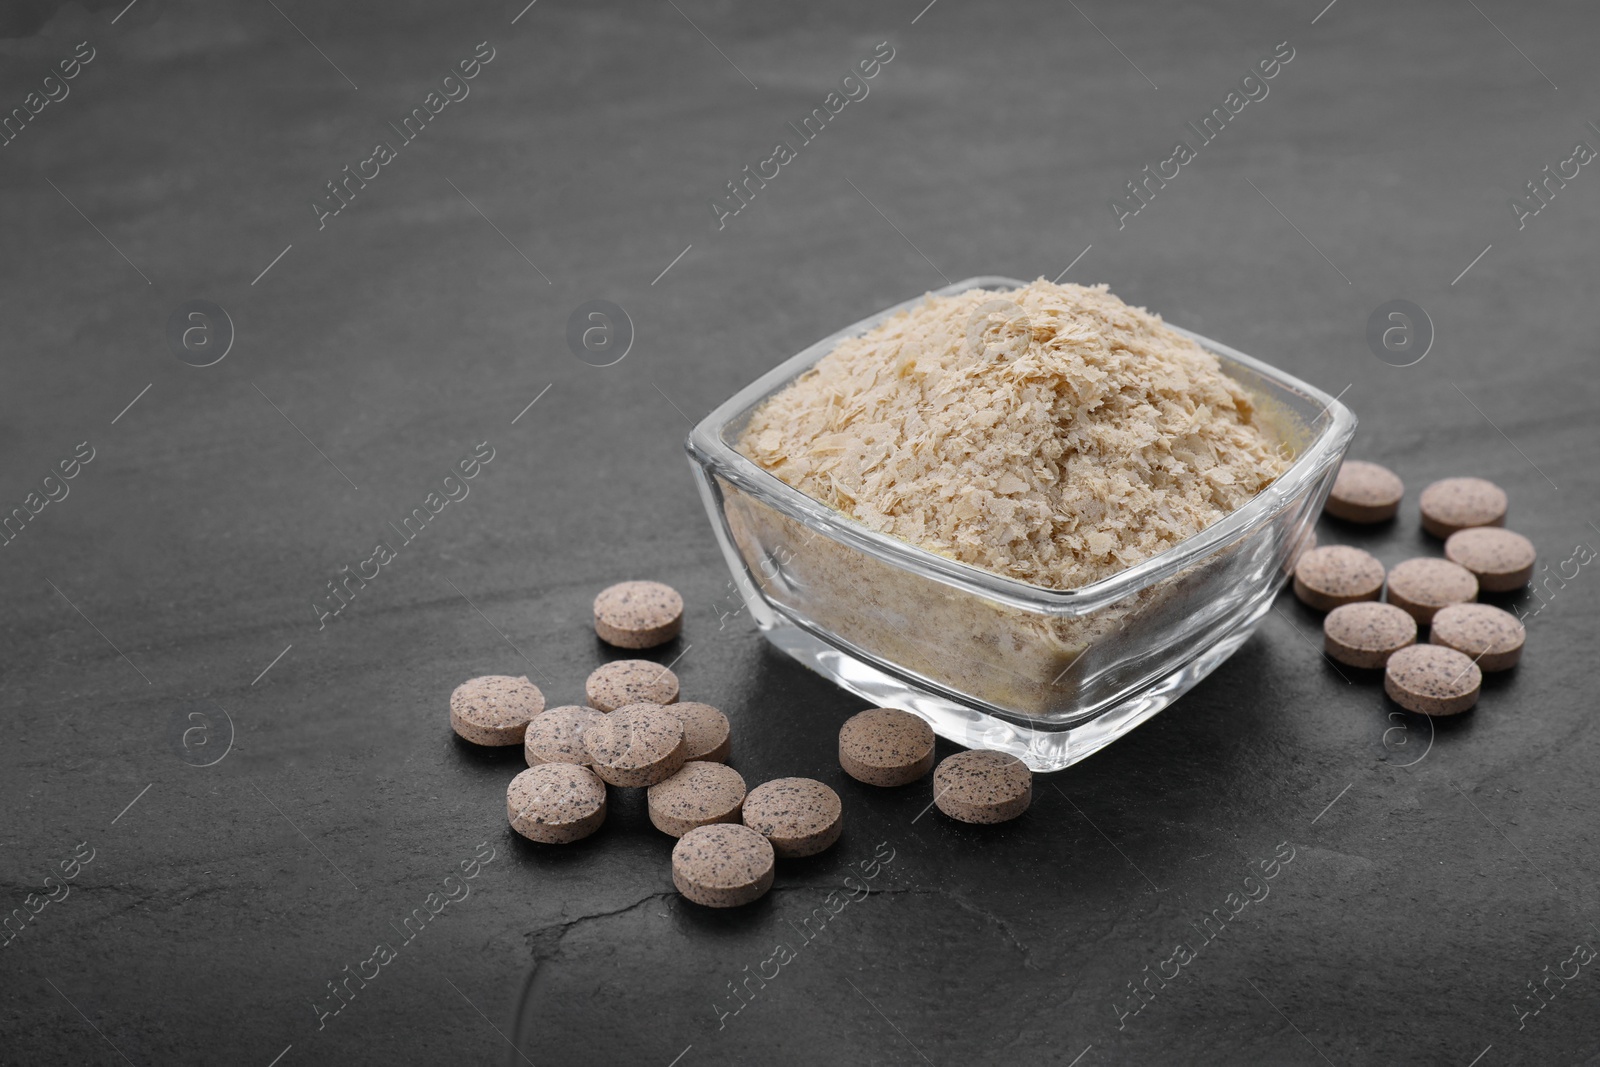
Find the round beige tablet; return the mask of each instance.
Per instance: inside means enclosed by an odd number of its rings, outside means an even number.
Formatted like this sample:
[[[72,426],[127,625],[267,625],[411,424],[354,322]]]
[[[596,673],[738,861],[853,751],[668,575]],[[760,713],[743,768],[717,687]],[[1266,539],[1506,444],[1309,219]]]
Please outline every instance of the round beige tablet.
[[[1456,650],[1433,644],[1419,644],[1402,649],[1391,656],[1386,667],[1384,683],[1385,692],[1400,706],[1416,713],[1433,716],[1448,716],[1466,711],[1478,701],[1482,676],[1480,669],[1469,657]]]
[[[680,837],[696,827],[718,823],[738,823],[746,793],[745,781],[737,771],[721,763],[692,761],[685,763],[676,774],[649,787],[647,801],[649,818],[656,828],[674,837]]]
[[[450,721],[455,732],[467,741],[483,746],[508,746],[522,743],[528,723],[544,710],[544,698],[540,689],[524,676],[484,676],[469,680],[456,688],[450,697]]]
[[[1396,565],[1388,574],[1388,602],[1412,614],[1418,623],[1428,624],[1439,609],[1447,605],[1472,601],[1477,597],[1478,583],[1469,570],[1447,560],[1432,558],[1415,558]]]
[[[731,753],[731,729],[728,719],[721,711],[709,705],[696,702],[676,702],[666,707],[681,719],[684,727],[686,748],[685,761],[725,762]]]
[[[1312,608],[1327,611],[1343,604],[1377,599],[1384,583],[1384,568],[1380,561],[1362,550],[1342,545],[1321,546],[1302,554],[1294,570],[1294,590],[1297,597]]]
[[[786,858],[804,857],[824,851],[838,840],[842,830],[842,806],[839,796],[829,787],[814,779],[792,777],[776,779],[762,784],[749,792],[743,807],[743,823],[768,840],[778,856]]]
[[[677,701],[679,693],[679,680],[671,670],[659,664],[644,660],[619,660],[602,665],[589,675],[584,686],[589,705],[606,713],[624,706],[637,703],[670,704]]]
[[[1423,490],[1419,499],[1422,526],[1430,533],[1445,539],[1459,530],[1472,527],[1504,525],[1508,504],[1506,493],[1492,482],[1476,477],[1460,477],[1436,481]]]
[[[565,844],[589,836],[603,824],[606,815],[607,797],[605,784],[588,768],[568,763],[547,763],[522,771],[510,783],[507,793],[507,813],[512,828],[528,839],[542,843]]]
[[[934,802],[943,813],[959,821],[980,824],[994,824],[1017,818],[1031,805],[1032,775],[1025,763],[1013,755],[992,750],[970,750],[957,753],[941,761],[934,774]]]
[[[1337,607],[1324,618],[1324,643],[1327,654],[1335,660],[1353,667],[1368,669],[1382,669],[1393,653],[1416,642],[1418,631],[1417,621],[1406,611],[1393,605],[1374,602],[1358,602]]]
[[[1433,619],[1429,639],[1431,643],[1453,649],[1472,658],[1482,671],[1493,672],[1510,669],[1519,661],[1525,641],[1525,626],[1514,615],[1495,606],[1475,603],[1453,605],[1440,609]]]
[[[525,738],[525,758],[530,767],[546,763],[566,763],[586,765],[592,762],[584,745],[584,733],[591,724],[604,718],[604,714],[593,708],[569,705],[548,710],[529,723]]]
[[[1325,511],[1334,517],[1357,523],[1377,523],[1394,518],[1404,493],[1404,484],[1394,472],[1376,463],[1357,460],[1345,460],[1340,469],[1325,505]]]
[[[682,722],[670,711],[654,704],[643,703],[624,706],[593,723],[584,731],[584,743],[596,773],[608,784],[626,787],[648,787],[672,776],[683,766],[685,746]]]
[[[683,896],[696,903],[711,907],[735,907],[757,900],[769,890],[774,880],[775,856],[773,846],[759,834],[740,824],[719,823],[691,829],[681,837],[672,852],[673,884]]]
[[[1473,527],[1456,531],[1448,537],[1444,546],[1445,556],[1474,574],[1482,590],[1489,592],[1505,592],[1521,588],[1531,579],[1536,559],[1536,551],[1531,541],[1522,535],[1499,527]]]
[[[597,595],[593,606],[595,631],[601,639],[615,646],[631,649],[651,648],[670,641],[681,632],[684,603],[679,593],[667,585],[652,581],[627,581],[610,586]]]
[[[843,724],[839,736],[839,757],[842,768],[852,777],[866,784],[887,787],[906,785],[921,778],[933,767],[935,736],[929,724],[917,716],[899,709],[875,708],[858,713]]]

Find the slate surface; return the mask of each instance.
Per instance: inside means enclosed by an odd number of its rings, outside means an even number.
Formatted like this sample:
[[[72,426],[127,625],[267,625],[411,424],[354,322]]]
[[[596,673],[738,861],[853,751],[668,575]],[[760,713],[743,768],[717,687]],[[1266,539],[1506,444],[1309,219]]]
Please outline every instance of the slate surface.
[[[1596,471],[1595,179],[1572,146],[1597,143],[1592,10],[1576,3],[1080,5],[612,3],[114,3],[5,5],[0,106],[56,93],[1,149],[5,337],[0,503],[18,507],[84,441],[94,457],[0,552],[6,738],[0,754],[6,907],[40,908],[0,953],[0,1060],[9,1063],[1389,1063],[1558,1063],[1595,1056],[1600,982],[1574,945],[1597,945],[1593,652],[1600,575],[1574,562],[1530,625],[1524,666],[1490,683],[1476,712],[1432,731],[1317,655],[1317,618],[1286,596],[1244,649],[1177,705],[1088,762],[1040,782],[1033,810],[1003,828],[965,828],[924,810],[928,789],[879,792],[843,779],[833,754],[835,726],[861,704],[769,649],[734,606],[680,449],[689,423],[774,362],[843,324],[950,279],[991,272],[1094,282],[1339,393],[1362,419],[1354,454],[1393,465],[1413,491],[1391,529],[1321,531],[1394,561],[1438,548],[1416,529],[1415,492],[1435,477],[1472,472],[1500,482],[1551,571],[1600,542]],[[608,657],[585,621],[598,588],[632,575],[672,582],[690,604],[684,637],[653,655],[676,662],[686,695],[727,709],[746,779],[815,774],[844,796],[848,829],[830,854],[782,867],[775,890],[754,908],[714,915],[679,900],[640,797],[619,796],[604,832],[568,850],[532,848],[507,830],[502,793],[519,760],[469,751],[446,728],[449,690],[476,673],[528,673],[560,704]],[[893,60],[722,229],[708,204],[886,40]],[[493,460],[322,629],[313,603],[485,441]],[[1438,335],[1420,364],[1395,368],[1368,350],[1368,315],[1396,297],[1424,307]],[[568,351],[568,316],[590,299],[624,307],[638,336],[615,366],[591,367]],[[220,363],[189,366],[167,344],[168,317],[197,298],[223,307],[237,336]],[[1210,144],[1188,132],[1282,41],[1294,56]],[[1110,201],[1182,136],[1196,155],[1120,228]],[[491,57],[409,143],[395,126],[475,50]],[[1211,941],[1195,929],[1275,853],[1292,857]],[[376,174],[320,226],[313,202],[346,165]],[[1546,165],[1578,172],[1520,220],[1508,204]],[[85,40],[94,55],[69,83],[43,80]],[[879,892],[817,917],[848,876]],[[192,363],[226,339],[219,319],[190,336]],[[372,975],[337,1015],[329,981]]]

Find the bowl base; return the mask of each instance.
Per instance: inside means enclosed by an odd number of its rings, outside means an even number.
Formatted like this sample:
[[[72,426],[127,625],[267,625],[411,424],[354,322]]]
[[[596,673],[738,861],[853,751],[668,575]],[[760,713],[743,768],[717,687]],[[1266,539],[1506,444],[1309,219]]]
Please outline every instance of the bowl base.
[[[903,709],[927,720],[937,734],[968,748],[1000,750],[1019,757],[1035,772],[1057,772],[1091,755],[1177,700],[1242,646],[1271,607],[1274,598],[1270,597],[1179,667],[1087,721],[1071,727],[1051,728],[1023,724],[966,706],[886,672],[826,642],[779,615],[776,623],[763,631],[772,645],[845,689],[879,706]]]

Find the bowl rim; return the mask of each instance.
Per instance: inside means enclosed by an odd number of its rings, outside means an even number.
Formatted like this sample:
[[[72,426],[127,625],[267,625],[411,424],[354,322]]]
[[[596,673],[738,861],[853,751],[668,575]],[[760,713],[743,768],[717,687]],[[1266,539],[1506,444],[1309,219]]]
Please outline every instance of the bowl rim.
[[[932,296],[950,296],[976,288],[1004,291],[1027,286],[1027,281],[999,275],[982,275],[964,279],[905,300],[832,333],[770,369],[712,410],[691,431],[684,446],[692,461],[810,529],[893,564],[960,589],[1031,612],[1067,616],[1083,614],[1130,595],[1188,568],[1242,533],[1268,523],[1322,475],[1329,464],[1340,457],[1356,427],[1356,416],[1336,397],[1272,365],[1165,320],[1167,325],[1217,355],[1242,365],[1276,387],[1322,405],[1321,412],[1306,429],[1314,434],[1286,472],[1238,509],[1181,542],[1133,566],[1087,585],[1064,590],[1039,586],[950,558],[868,527],[857,520],[801,492],[753,462],[723,440],[722,429],[762,399],[801,374],[834,349],[841,340],[861,334]]]

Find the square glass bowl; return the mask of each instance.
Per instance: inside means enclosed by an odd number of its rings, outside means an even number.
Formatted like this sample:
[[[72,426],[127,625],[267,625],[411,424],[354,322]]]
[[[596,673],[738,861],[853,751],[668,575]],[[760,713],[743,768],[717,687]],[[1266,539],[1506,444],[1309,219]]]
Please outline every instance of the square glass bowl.
[[[837,346],[924,299],[919,296],[854,324],[807,348],[735,394],[697,425],[685,443],[706,508],[743,602],[771,644],[876,706],[897,707],[920,715],[941,735],[964,746],[1012,752],[1036,771],[1059,770],[1089,755],[1161,710],[1201,680],[1246,641],[1286,580],[1329,491],[1356,425],[1355,416],[1335,398],[1265,363],[1180,328],[1221,360],[1223,370],[1252,393],[1270,427],[1290,448],[1294,462],[1279,479],[1235,512],[1157,556],[1093,584],[1065,591],[1039,587],[955,561],[873,530],[791,487],[738,452],[735,445],[753,411]],[[1027,284],[1007,277],[976,277],[933,291],[945,296],[979,288],[1003,293]]]

